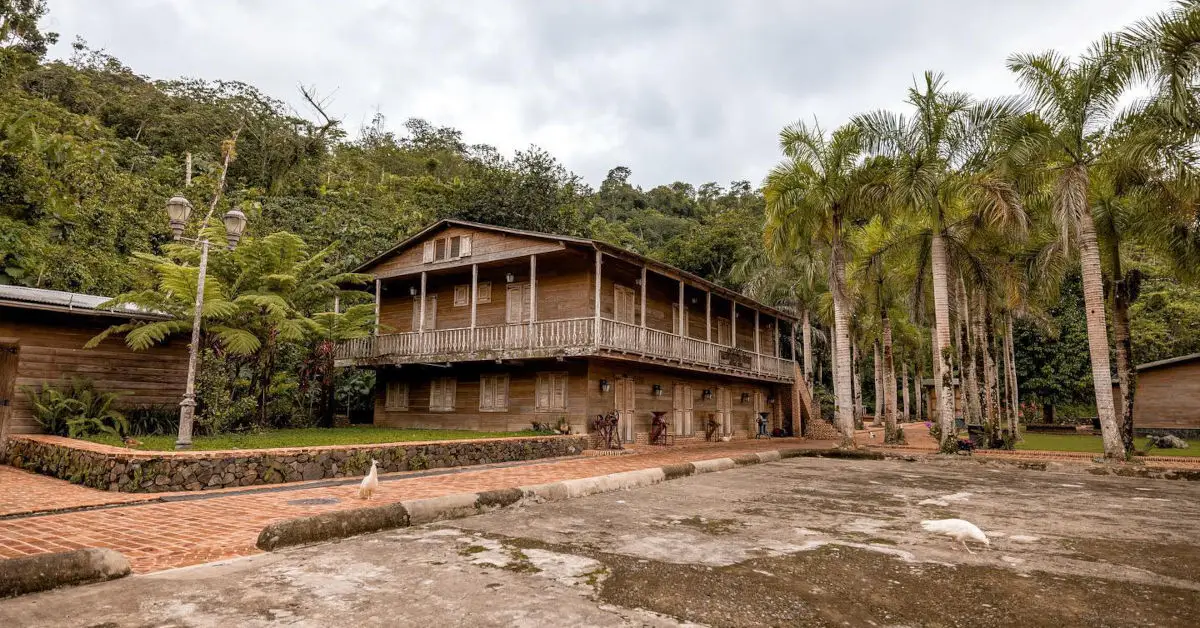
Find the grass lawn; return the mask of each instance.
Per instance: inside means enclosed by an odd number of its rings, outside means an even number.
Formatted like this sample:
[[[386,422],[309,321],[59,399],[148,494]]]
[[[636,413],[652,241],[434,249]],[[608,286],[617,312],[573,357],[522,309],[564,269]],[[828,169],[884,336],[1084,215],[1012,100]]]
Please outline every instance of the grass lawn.
[[[1099,454],[1103,453],[1103,444],[1101,436],[1084,434],[1072,435],[1024,433],[1022,442],[1017,444],[1017,450],[1039,450],[1095,453]],[[1189,449],[1153,449],[1149,455],[1174,456],[1200,456],[1200,441],[1189,441]],[[1146,439],[1138,436],[1135,440],[1135,447],[1141,451],[1146,447]]]
[[[369,426],[358,427],[285,429],[255,433],[202,436],[193,438],[193,450],[263,449],[268,448],[386,443],[409,441],[425,441],[534,436],[547,435],[529,430],[516,432],[485,432],[465,430],[437,430],[382,428]],[[143,444],[137,449],[166,451],[174,449],[175,436],[140,436],[135,438]],[[96,435],[85,440],[108,445],[124,446],[119,439],[105,435]]]

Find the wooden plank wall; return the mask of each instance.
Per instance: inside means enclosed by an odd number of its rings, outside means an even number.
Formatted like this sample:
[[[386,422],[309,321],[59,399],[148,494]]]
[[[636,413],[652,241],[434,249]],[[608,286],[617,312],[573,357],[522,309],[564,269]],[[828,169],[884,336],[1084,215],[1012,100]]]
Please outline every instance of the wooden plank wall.
[[[575,432],[586,432],[585,397],[588,381],[587,363],[583,360],[539,360],[517,364],[459,363],[450,368],[414,366],[379,369],[376,387],[375,424],[388,427],[415,428],[460,429],[487,431],[514,431],[530,429],[533,421],[556,424],[560,416],[565,416]],[[540,372],[566,372],[568,376],[568,412],[538,412],[535,408],[534,392],[536,375]],[[483,412],[479,410],[480,375],[506,372],[510,379],[508,412]],[[429,411],[430,381],[435,377],[456,377],[455,411],[451,412],[433,412]],[[409,411],[392,411],[385,408],[386,384],[390,381],[404,381],[409,383]]]
[[[552,240],[456,226],[450,226],[429,235],[425,240],[413,243],[405,249],[367,269],[362,272],[384,277],[449,267],[469,267],[471,263],[486,263],[512,257],[522,257],[534,253],[545,253],[561,249],[560,243]],[[470,235],[472,239],[472,255],[460,259],[429,263],[422,263],[423,241],[431,239],[458,236]]]
[[[587,399],[589,420],[599,414],[604,414],[614,409],[615,380],[622,377],[632,378],[635,386],[635,432],[642,435],[638,440],[644,440],[651,428],[652,411],[670,412],[673,408],[675,384],[691,384],[693,393],[694,429],[698,438],[703,438],[705,424],[710,415],[717,412],[717,387],[730,388],[732,397],[732,423],[735,438],[744,438],[753,434],[756,429],[754,406],[754,392],[761,392],[763,400],[777,391],[774,384],[673,369],[617,360],[594,359],[589,361]],[[783,413],[779,394],[775,394],[776,403],[764,409],[773,413],[776,426]],[[601,393],[599,386],[599,379],[607,379],[611,385],[609,392]],[[653,384],[662,385],[663,392],[660,397],[653,394]],[[702,394],[706,388],[713,392],[712,399],[704,400]],[[744,404],[741,399],[743,392],[750,394],[750,399]]]
[[[126,347],[122,339],[110,338],[94,349],[83,349],[84,343],[109,326],[123,322],[120,318],[89,316],[14,308],[0,307],[0,338],[6,342],[16,338],[20,346],[11,433],[35,433],[41,430],[30,414],[28,401],[20,387],[58,383],[72,376],[90,379],[101,390],[125,393],[120,402],[122,407],[156,404],[178,404],[184,391],[187,367],[187,341],[177,341],[142,352],[134,352]]]
[[[537,302],[538,320],[591,317],[594,313],[588,299],[590,282],[590,262],[583,253],[568,251],[539,256]],[[491,302],[478,304],[477,325],[482,326],[506,324],[506,273],[513,273],[515,282],[529,282],[529,258],[521,258],[508,263],[479,269],[479,282],[491,282]],[[427,325],[427,329],[448,329],[468,327],[470,322],[470,305],[455,306],[453,297],[455,285],[471,285],[470,267],[447,274],[427,276],[426,295],[437,295],[436,328]],[[385,282],[385,289],[380,306],[380,320],[385,327],[382,333],[398,333],[416,331],[412,325],[414,301],[409,288],[420,288],[420,276]]]
[[[1200,359],[1151,369],[1137,373],[1134,415],[1134,428],[1149,428],[1200,429]]]

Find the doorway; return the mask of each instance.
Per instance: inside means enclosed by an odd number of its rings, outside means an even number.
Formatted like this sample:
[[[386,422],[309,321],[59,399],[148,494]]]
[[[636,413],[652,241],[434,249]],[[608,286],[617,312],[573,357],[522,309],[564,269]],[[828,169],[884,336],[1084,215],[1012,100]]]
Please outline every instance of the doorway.
[[[721,425],[721,431],[722,435],[732,435],[732,391],[726,387],[717,387],[717,408],[718,420]]]
[[[0,443],[6,439],[11,428],[15,391],[15,386],[19,353],[19,345],[14,342],[0,342]]]
[[[623,442],[634,442],[635,404],[634,386],[632,378],[622,377],[616,379],[614,387],[615,393],[615,409],[618,413],[619,421],[619,431]]]
[[[676,435],[683,436],[691,436],[694,432],[693,420],[694,414],[693,406],[694,402],[692,387],[688,384],[676,383],[674,387],[674,419]]]

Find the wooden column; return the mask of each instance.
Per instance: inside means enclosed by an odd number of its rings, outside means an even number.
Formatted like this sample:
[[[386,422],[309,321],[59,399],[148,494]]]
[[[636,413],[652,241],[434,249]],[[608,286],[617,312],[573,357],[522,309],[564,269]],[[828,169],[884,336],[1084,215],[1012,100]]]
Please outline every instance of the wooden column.
[[[335,295],[334,297],[333,310],[335,314],[340,313],[340,295]]]
[[[530,254],[530,304],[528,332],[528,341],[531,348],[534,346],[534,324],[537,318],[537,300],[536,255]]]
[[[593,342],[598,345],[600,342],[600,326],[601,304],[601,282],[602,252],[597,249],[595,253],[594,272],[595,283],[594,288],[594,335]]]
[[[756,354],[761,353],[760,346],[760,314],[758,310],[754,310],[754,351]]]
[[[790,323],[791,349],[791,360],[796,363],[797,360],[796,331],[796,326],[794,321]]]
[[[685,327],[686,317],[685,313],[686,309],[685,302],[685,284],[681,279],[679,282],[678,300],[679,318],[678,325],[679,337],[685,337]]]
[[[427,271],[422,271],[420,277],[420,289],[419,318],[418,331],[423,332],[425,328],[426,312],[426,295],[427,275]]]
[[[381,293],[381,280],[376,278],[375,283],[375,335],[379,335],[380,317]]]
[[[644,264],[641,269],[640,284],[640,322],[643,329],[647,328],[646,317],[646,304],[647,282],[647,268]]]
[[[712,340],[711,335],[711,309],[712,295],[711,291],[706,291],[706,334],[705,338],[707,342],[711,343]]]
[[[473,330],[477,324],[477,311],[478,289],[478,264],[472,263],[471,293],[470,326]]]
[[[731,299],[731,347],[735,349],[738,348],[737,341],[737,323],[736,325],[737,314],[736,301]]]
[[[780,346],[779,341],[781,321],[777,315],[775,318],[775,323],[773,329],[774,357],[779,358],[780,357]]]

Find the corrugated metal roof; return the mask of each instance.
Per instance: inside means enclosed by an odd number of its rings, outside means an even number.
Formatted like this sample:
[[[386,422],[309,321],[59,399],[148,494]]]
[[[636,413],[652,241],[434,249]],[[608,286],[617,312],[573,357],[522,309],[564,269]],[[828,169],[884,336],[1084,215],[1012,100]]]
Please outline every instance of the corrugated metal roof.
[[[1200,360],[1200,353],[1195,353],[1143,364],[1136,367],[1137,371],[1147,370],[1167,366],[1188,362],[1195,360]]]
[[[27,304],[31,306],[46,306],[57,310],[76,311],[113,316],[127,316],[153,318],[166,318],[163,314],[147,311],[130,304],[126,304],[116,309],[101,309],[97,306],[110,300],[110,297],[11,285],[0,285],[0,304],[17,307]]]

